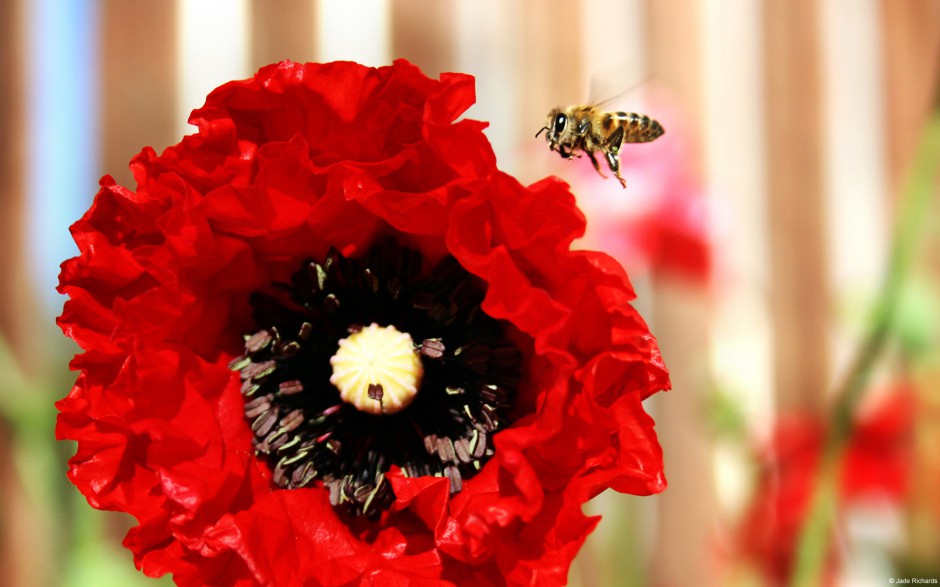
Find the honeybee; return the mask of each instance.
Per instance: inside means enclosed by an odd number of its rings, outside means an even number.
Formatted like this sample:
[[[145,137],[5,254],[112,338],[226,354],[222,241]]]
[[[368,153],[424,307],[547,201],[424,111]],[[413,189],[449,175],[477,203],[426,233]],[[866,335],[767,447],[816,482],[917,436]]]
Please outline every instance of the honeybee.
[[[547,131],[546,138],[552,151],[557,151],[561,157],[569,160],[576,156],[581,157],[579,151],[586,153],[595,169],[602,177],[607,177],[603,172],[595,156],[595,152],[602,152],[611,171],[625,189],[627,184],[620,174],[619,154],[622,143],[643,143],[653,141],[664,133],[663,125],[646,115],[630,112],[604,112],[600,104],[594,105],[575,105],[564,108],[554,108],[549,113],[544,127],[537,132],[536,138],[543,132]]]

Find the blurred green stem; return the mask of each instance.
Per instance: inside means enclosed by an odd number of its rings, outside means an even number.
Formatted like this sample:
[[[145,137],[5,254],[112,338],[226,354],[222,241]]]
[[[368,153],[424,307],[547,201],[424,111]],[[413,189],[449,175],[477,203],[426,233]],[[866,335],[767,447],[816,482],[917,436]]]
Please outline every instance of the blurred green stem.
[[[837,392],[819,478],[810,509],[799,539],[791,585],[795,587],[807,587],[820,584],[824,565],[829,552],[829,536],[838,501],[840,456],[852,432],[853,417],[868,385],[871,373],[886,345],[894,325],[894,319],[905,280],[915,259],[933,199],[937,195],[936,184],[940,160],[940,108],[933,113],[920,143],[911,177],[902,193],[884,283],[874,306],[872,327],[858,351],[847,377]]]
[[[847,378],[838,394],[834,417],[836,426],[833,433],[842,439],[851,428],[852,417],[867,385],[870,373],[885,345],[892,327],[906,278],[914,261],[918,247],[921,243],[933,198],[937,193],[935,185],[940,165],[940,109],[933,114],[926,128],[919,147],[912,174],[899,202],[899,211],[884,282],[873,312],[873,327],[858,353]]]

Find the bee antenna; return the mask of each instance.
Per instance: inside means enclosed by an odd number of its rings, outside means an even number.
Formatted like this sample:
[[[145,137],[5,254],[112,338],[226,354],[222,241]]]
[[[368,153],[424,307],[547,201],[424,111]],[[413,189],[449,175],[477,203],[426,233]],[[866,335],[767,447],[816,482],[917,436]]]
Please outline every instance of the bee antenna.
[[[541,133],[547,130],[549,130],[549,128],[547,126],[540,129],[535,136],[535,138],[538,138]]]

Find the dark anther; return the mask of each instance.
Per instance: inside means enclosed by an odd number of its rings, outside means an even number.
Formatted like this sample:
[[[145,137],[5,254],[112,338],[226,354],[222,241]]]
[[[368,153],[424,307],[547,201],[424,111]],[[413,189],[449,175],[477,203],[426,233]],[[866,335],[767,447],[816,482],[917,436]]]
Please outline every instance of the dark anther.
[[[246,418],[252,419],[265,412],[271,408],[270,400],[273,398],[269,395],[265,395],[254,399],[245,404],[244,409]]]
[[[454,444],[454,450],[456,455],[462,463],[469,463],[471,459],[469,447],[469,441],[465,438],[461,438],[456,442]]]
[[[325,288],[325,284],[327,277],[326,270],[324,266],[319,264],[311,263],[310,265],[314,270],[316,277],[315,286],[316,284],[317,291],[323,291]]]
[[[491,404],[495,403],[498,398],[497,392],[499,388],[495,385],[489,384],[480,389],[480,394],[481,398],[487,403]]]
[[[274,361],[263,361],[259,362],[255,362],[250,364],[242,370],[243,379],[251,379],[255,381],[259,381],[264,379],[276,370],[276,365]]]
[[[425,449],[427,453],[432,454],[436,452],[437,448],[437,439],[436,435],[432,434],[433,435],[425,436],[423,440]]]
[[[387,290],[393,299],[397,298],[401,290],[401,282],[397,277],[393,277],[387,282],[386,287]]]
[[[450,438],[438,438],[436,443],[437,445],[437,452],[441,461],[444,462],[448,462],[454,460],[455,455],[453,443]]]
[[[445,348],[440,339],[426,339],[422,342],[420,351],[423,356],[432,359],[440,359],[444,354]]]
[[[331,293],[324,299],[323,306],[326,311],[330,312],[334,312],[340,307],[340,302],[336,295]]]
[[[377,401],[381,402],[384,395],[384,387],[380,384],[369,384],[367,392],[369,398]]]
[[[262,330],[249,337],[245,344],[246,352],[253,354],[258,352],[271,343],[273,339],[270,334],[266,330]]]
[[[281,419],[281,429],[288,432],[297,428],[304,422],[304,414],[302,409],[296,409],[288,413],[285,417]]]
[[[444,475],[450,480],[450,489],[452,493],[459,492],[462,488],[462,481],[460,471],[457,466],[450,465],[444,468]]]
[[[289,380],[280,382],[278,386],[279,393],[282,395],[292,395],[303,391],[303,385],[301,381],[296,379]]]
[[[299,342],[295,341],[290,341],[282,344],[278,344],[277,351],[279,354],[285,357],[293,357],[300,351],[301,347]]]
[[[258,416],[254,421],[251,428],[257,437],[262,438],[268,434],[275,424],[277,420],[278,414],[275,410],[269,410]]]
[[[363,273],[363,279],[367,286],[369,290],[374,293],[377,293],[379,288],[379,281],[371,271],[370,269],[366,269]]]

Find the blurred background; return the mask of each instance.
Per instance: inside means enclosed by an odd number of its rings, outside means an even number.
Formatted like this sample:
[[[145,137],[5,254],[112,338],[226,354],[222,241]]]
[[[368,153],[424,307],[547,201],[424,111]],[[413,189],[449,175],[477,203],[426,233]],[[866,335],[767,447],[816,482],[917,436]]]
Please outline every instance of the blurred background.
[[[131,521],[124,515],[93,511],[67,481],[64,470],[74,445],[54,442],[55,402],[75,381],[66,364],[76,349],[53,325],[64,301],[55,291],[59,263],[77,253],[66,228],[86,210],[104,172],[133,189],[126,163],[146,144],[160,150],[195,130],[184,122],[211,89],[272,62],[349,59],[376,66],[404,56],[431,76],[456,70],[476,76],[477,103],[466,116],[491,122],[487,132],[502,168],[527,183],[554,174],[570,182],[590,223],[581,247],[609,251],[626,266],[671,372],[675,390],[648,400],[664,450],[669,489],[655,498],[602,493],[587,509],[606,518],[587,542],[569,574],[572,586],[783,585],[787,584],[886,585],[890,578],[940,578],[940,220],[937,185],[940,127],[929,124],[940,77],[940,1],[936,0],[349,0],[8,0],[0,14],[0,484],[0,568],[8,585],[156,585],[134,570],[131,555],[119,545]],[[611,107],[655,116],[668,132],[653,144],[624,146],[622,158],[628,189],[598,176],[586,160],[563,161],[534,136],[551,107],[585,102],[592,87],[628,89]]]

